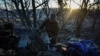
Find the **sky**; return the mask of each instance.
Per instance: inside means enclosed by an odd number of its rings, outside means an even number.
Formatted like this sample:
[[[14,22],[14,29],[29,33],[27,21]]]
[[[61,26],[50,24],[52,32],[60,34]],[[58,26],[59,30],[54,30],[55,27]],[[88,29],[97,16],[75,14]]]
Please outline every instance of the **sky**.
[[[0,0],[0,7],[4,8],[2,7],[4,7],[4,2],[3,4],[2,0]]]
[[[77,2],[79,4],[80,4],[80,0],[74,0],[76,3],[74,3],[72,0],[71,5],[69,0],[68,3],[67,1],[68,5],[69,5],[73,8],[72,9],[80,8],[78,7],[80,6],[76,4]],[[57,0],[50,0],[50,4],[49,2],[50,7],[54,7],[52,8],[58,7]],[[93,3],[95,1],[91,0],[90,1],[90,3]]]
[[[57,7],[58,7],[58,5],[57,0],[50,0],[49,2],[49,6],[54,8]]]
[[[50,0],[49,3],[49,7],[54,8],[58,7],[57,0]],[[72,1],[71,4],[71,6],[73,9],[78,8],[80,7],[75,3]],[[0,7],[4,7],[3,1],[2,3],[1,0],[0,1]],[[80,0],[73,0],[76,2],[79,4],[80,4]],[[70,4],[69,0],[68,2],[67,2],[69,6]],[[91,4],[93,1],[94,0],[90,0]],[[41,2],[43,0],[38,0]]]

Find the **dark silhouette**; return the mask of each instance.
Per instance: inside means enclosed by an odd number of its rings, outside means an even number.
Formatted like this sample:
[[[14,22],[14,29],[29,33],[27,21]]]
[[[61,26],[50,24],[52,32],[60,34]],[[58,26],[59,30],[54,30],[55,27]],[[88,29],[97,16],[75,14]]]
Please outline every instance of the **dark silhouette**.
[[[11,23],[4,23],[4,24],[0,26],[3,28],[0,28],[0,48],[3,48],[4,50],[15,49],[17,48],[17,43],[18,45],[19,38],[17,38],[17,37],[13,35],[13,24]]]
[[[45,27],[46,30],[48,34],[51,39],[50,42],[51,40],[51,44],[56,44],[56,43],[58,40],[58,36],[59,28],[58,23],[57,23],[55,14],[51,14],[51,15],[50,19],[45,20],[41,26],[40,28],[43,29]]]

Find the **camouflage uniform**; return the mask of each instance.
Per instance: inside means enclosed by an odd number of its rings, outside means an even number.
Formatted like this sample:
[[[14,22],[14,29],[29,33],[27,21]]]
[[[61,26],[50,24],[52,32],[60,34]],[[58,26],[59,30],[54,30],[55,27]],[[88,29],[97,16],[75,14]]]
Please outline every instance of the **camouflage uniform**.
[[[44,21],[40,28],[42,29],[44,26],[46,30],[51,40],[50,40],[52,44],[55,44],[58,40],[58,36],[59,28],[58,24],[56,20],[52,22],[48,19],[45,21]]]

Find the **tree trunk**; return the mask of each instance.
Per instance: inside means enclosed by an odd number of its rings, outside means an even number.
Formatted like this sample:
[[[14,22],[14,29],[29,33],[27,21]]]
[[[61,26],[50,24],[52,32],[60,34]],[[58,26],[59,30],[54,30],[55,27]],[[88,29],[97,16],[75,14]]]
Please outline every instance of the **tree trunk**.
[[[35,0],[32,0],[32,4],[33,10],[33,16],[34,22],[33,20],[34,24],[34,27],[36,27],[37,18],[36,15],[36,11],[35,4]]]
[[[19,8],[18,0],[12,0],[12,1],[14,4],[18,12],[19,16],[19,17],[21,20],[22,25],[26,26],[25,22],[22,16],[21,17],[22,14],[20,9]]]
[[[96,24],[97,21],[97,17],[93,19],[93,20],[92,30],[94,33]]]
[[[30,17],[28,20],[28,17],[27,17],[25,9],[24,4],[22,0],[20,0],[22,11],[22,15],[25,20],[26,24],[27,24],[28,28],[32,27],[30,20]]]
[[[61,28],[59,29],[63,29],[65,25],[63,24],[65,23],[64,19],[63,6],[63,0],[58,0],[59,10],[58,14],[60,25]]]
[[[100,10],[98,9],[100,9],[98,5],[97,4],[97,8],[94,15],[93,20],[92,31],[94,32],[95,31],[95,27],[98,19],[99,18]]]
[[[89,0],[83,0],[81,8],[79,13],[80,13],[77,19],[76,26],[76,37],[80,37],[80,33],[81,27],[84,21],[84,19],[87,13],[87,7]]]
[[[9,22],[10,21],[8,15],[8,10],[6,2],[6,0],[4,0],[4,4],[6,9],[7,21]]]

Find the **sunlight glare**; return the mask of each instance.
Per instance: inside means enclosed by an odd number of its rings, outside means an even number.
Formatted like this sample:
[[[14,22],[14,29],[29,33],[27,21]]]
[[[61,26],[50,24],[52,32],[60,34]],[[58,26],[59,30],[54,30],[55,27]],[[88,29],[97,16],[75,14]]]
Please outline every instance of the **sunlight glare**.
[[[75,2],[72,1],[70,2],[69,0],[68,3],[70,9],[71,8],[71,9],[78,9],[79,8],[79,5],[75,4],[77,3],[80,4],[80,0],[74,0]],[[76,3],[75,3],[76,2]]]
[[[76,3],[72,2],[71,1],[71,6],[70,4],[71,9],[78,9],[79,7]]]

